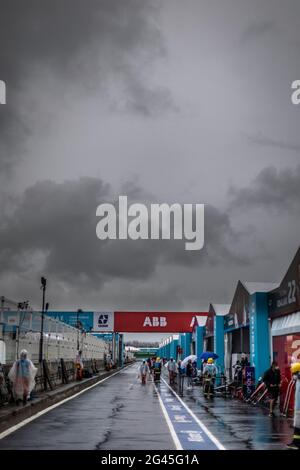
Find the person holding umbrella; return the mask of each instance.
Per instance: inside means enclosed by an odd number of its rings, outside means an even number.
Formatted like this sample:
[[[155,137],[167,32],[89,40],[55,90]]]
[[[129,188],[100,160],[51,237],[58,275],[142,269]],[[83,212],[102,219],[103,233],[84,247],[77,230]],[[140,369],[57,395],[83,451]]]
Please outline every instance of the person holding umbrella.
[[[197,360],[197,356],[195,355],[189,355],[182,360],[181,364],[181,368],[185,368],[185,374],[187,378],[187,387],[189,390],[192,386],[193,382],[193,362]]]
[[[207,362],[208,359],[211,358],[215,360],[218,359],[219,356],[215,353],[210,351],[205,351],[201,354],[200,359],[204,360],[204,362]]]

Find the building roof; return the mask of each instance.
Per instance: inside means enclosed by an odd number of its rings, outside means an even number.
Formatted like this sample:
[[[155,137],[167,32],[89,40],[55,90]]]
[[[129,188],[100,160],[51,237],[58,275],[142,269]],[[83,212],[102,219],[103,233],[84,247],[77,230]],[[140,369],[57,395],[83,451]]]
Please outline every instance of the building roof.
[[[230,309],[231,304],[211,304],[217,316],[224,316],[228,314]]]
[[[204,326],[206,325],[207,317],[208,316],[196,316],[197,324],[199,326]]]
[[[279,283],[263,282],[254,282],[244,281],[240,281],[243,285],[250,295],[256,292],[268,292],[272,290],[277,288],[279,285]]]

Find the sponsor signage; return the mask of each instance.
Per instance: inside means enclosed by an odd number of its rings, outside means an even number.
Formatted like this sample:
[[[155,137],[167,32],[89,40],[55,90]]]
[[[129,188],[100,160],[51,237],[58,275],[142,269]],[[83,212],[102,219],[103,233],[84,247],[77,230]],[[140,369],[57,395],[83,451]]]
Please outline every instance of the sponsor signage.
[[[189,312],[127,312],[117,311],[115,313],[114,326],[114,330],[118,332],[160,332],[175,333],[192,332],[194,324],[194,316],[207,316],[207,313]]]
[[[96,332],[113,332],[114,330],[114,312],[102,311],[104,312],[94,312],[93,331]]]
[[[63,322],[71,326],[76,327],[78,321],[80,326],[85,330],[89,332],[93,326],[93,312],[87,312],[83,311],[79,313],[75,311],[48,311],[47,316],[55,319],[61,322]]]
[[[269,311],[274,314],[279,313],[283,314],[288,313],[295,311],[300,308],[300,285],[299,281],[295,279],[291,279],[274,291],[269,294]]]
[[[286,283],[282,284],[279,288],[269,294],[269,310],[271,314],[281,314],[290,313],[300,309],[300,281],[297,279],[289,279]]]
[[[268,302],[269,312],[273,318],[274,317],[298,311],[300,308],[300,249],[299,249],[279,287],[268,294]]]
[[[225,330],[230,329],[237,329],[241,327],[246,326],[249,324],[249,309],[248,305],[244,305],[242,312],[232,313],[227,314],[229,315],[224,316],[224,328]]]
[[[13,326],[18,325],[19,321],[19,315],[18,315],[15,313],[11,314],[8,314],[7,319],[7,321],[8,325],[12,325]]]
[[[98,338],[108,342],[111,342],[113,337],[113,334],[111,333],[92,333],[92,335],[97,337]]]
[[[255,327],[256,329],[255,321],[255,317],[256,307],[254,302],[253,301],[251,306],[250,321],[250,349],[251,359],[251,363],[255,363],[256,359],[255,340]]]
[[[244,396],[248,398],[251,396],[255,389],[255,368],[250,366],[246,366],[244,372],[244,382],[243,389]]]

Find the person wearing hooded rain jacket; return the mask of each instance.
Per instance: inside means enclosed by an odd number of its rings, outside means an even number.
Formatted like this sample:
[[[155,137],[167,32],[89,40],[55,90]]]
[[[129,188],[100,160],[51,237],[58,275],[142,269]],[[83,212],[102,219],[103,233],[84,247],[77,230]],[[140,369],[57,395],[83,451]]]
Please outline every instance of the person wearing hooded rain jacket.
[[[25,405],[35,385],[35,377],[37,372],[37,368],[35,367],[30,359],[28,359],[28,353],[25,349],[20,352],[20,359],[16,360],[13,365],[8,375],[9,378],[13,385],[13,395],[17,405],[18,404],[23,401],[24,406]]]

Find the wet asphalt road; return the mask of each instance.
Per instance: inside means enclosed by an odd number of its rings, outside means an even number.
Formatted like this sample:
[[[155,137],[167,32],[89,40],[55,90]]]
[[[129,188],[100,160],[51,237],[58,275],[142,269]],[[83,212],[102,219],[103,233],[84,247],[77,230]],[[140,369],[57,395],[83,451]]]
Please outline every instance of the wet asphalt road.
[[[138,380],[138,364],[134,364],[90,390],[50,411],[11,434],[0,441],[0,449],[45,449],[54,450],[58,449],[75,450],[175,450],[174,442],[159,403],[157,393],[152,382],[143,387]],[[193,390],[184,390],[184,402],[226,449],[258,450],[269,449],[267,450],[285,449],[285,444],[291,440],[292,431],[291,422],[279,416],[273,419],[268,417],[268,411],[260,408],[255,408],[239,401],[217,397],[209,401],[203,397],[201,388],[195,386]]]
[[[142,386],[138,379],[138,364],[129,367],[90,390],[52,410],[11,434],[0,441],[0,449],[8,449],[87,450],[120,450],[175,449],[174,444],[160,406],[154,386],[151,382],[146,386]]]
[[[227,450],[287,450],[286,446],[292,439],[293,432],[292,419],[287,419],[281,416],[277,406],[275,409],[275,417],[271,419],[268,415],[268,410],[261,407],[255,407],[236,399],[217,397],[209,400],[203,397],[202,387],[194,386],[192,390],[188,390],[184,387],[184,401],[187,405],[195,414],[208,428]]]

